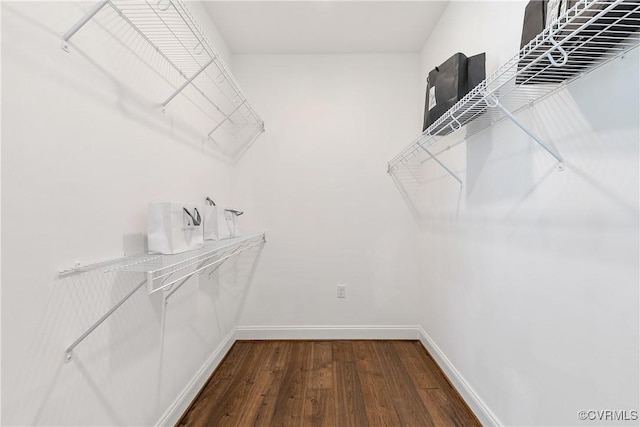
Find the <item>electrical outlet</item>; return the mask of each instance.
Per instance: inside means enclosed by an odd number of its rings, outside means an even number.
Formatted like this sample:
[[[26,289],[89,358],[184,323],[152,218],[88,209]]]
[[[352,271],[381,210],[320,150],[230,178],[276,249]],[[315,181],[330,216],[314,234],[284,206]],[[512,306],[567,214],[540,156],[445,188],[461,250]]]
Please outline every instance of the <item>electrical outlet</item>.
[[[337,298],[346,298],[346,288],[347,286],[343,284],[339,284],[337,287]]]

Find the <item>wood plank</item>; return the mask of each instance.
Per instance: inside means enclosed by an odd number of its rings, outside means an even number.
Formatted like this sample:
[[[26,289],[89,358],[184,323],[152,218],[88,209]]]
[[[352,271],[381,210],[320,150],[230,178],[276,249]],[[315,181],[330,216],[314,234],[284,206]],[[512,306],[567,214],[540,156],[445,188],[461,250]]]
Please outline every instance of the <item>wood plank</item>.
[[[426,365],[421,361],[417,359],[401,359],[405,369],[409,375],[415,388],[419,389],[442,388],[449,387],[449,384],[444,377],[439,371],[435,371],[430,367]]]
[[[381,367],[375,353],[375,345],[370,341],[360,341],[353,343],[354,352],[356,360],[356,365],[361,387],[363,401],[366,402],[366,414],[369,425],[374,426],[397,426],[401,424],[393,403],[393,398],[382,373]]]
[[[336,418],[340,426],[346,426],[359,427],[367,425],[367,416],[359,379],[355,362],[351,361],[333,361],[334,391],[336,403]]]
[[[219,378],[231,378],[235,376],[239,368],[242,364],[252,348],[251,342],[235,342],[221,363],[215,371],[215,376]]]
[[[332,346],[331,342],[311,342],[311,368],[308,376],[307,387],[313,389],[331,389],[333,386],[332,351]]]
[[[266,349],[266,354],[261,366],[261,370],[281,370],[286,369],[289,362],[289,358],[291,354],[291,349],[292,341],[265,341]]]
[[[416,388],[446,388],[451,387],[449,382],[437,364],[431,357],[419,341],[394,341],[393,345],[400,357]]]
[[[235,426],[242,415],[244,408],[248,403],[247,397],[249,392],[253,386],[262,360],[266,350],[264,343],[256,342],[242,343],[249,346],[249,350],[242,363],[237,369],[236,375],[232,377],[230,383],[225,391],[220,397],[209,413],[206,421],[207,425],[222,426]]]
[[[343,424],[337,422],[336,417],[335,395],[332,389],[320,388],[307,388],[305,398],[303,413],[302,425],[306,427],[332,427]]]
[[[310,353],[310,345],[306,342],[301,342],[293,341],[289,347],[290,351],[289,362],[286,370],[284,370],[284,375],[276,401],[274,413],[270,425],[287,426],[297,426],[301,424],[304,402],[305,388],[306,384]]]
[[[433,360],[418,341],[237,341],[178,424],[182,426],[290,426],[421,426],[476,426],[480,424],[461,398],[448,382]]]
[[[355,361],[352,344],[352,341],[331,341],[332,349],[332,359],[335,363],[337,361],[346,362],[353,362]]]
[[[237,425],[242,426],[248,426],[252,425],[257,426],[269,425],[274,413],[277,398],[284,373],[284,370],[259,370],[256,374],[256,379],[251,389],[246,396],[247,403],[244,407]]]
[[[481,424],[464,403],[459,400],[456,392],[452,390],[434,389],[420,389],[418,391],[434,422],[439,427],[472,427],[474,426],[481,427]]]
[[[230,349],[214,372],[200,391],[185,413],[178,422],[177,425],[181,426],[192,425],[203,425],[210,412],[211,402],[216,402],[227,389],[231,381],[230,379],[236,374],[250,350],[251,345],[241,342],[236,342]]]
[[[396,352],[401,359],[412,358],[416,358],[420,360],[421,356],[414,345],[418,341],[408,340],[397,340],[395,341],[390,341]]]
[[[215,403],[226,390],[231,380],[228,378],[219,378],[215,377],[210,379],[193,402],[189,408],[177,423],[177,426],[192,426],[205,425],[210,412]]]
[[[394,406],[402,424],[412,426],[433,427],[434,424],[417,391],[413,385],[412,381],[394,347],[392,343],[384,341],[378,341],[376,347],[376,351],[382,370],[385,380],[389,386],[390,391],[393,397]]]
[[[418,341],[414,341],[407,348],[411,350],[414,355],[425,363],[431,370],[435,372],[437,371],[444,380],[449,384],[448,380],[433,357],[429,353],[423,345]]]

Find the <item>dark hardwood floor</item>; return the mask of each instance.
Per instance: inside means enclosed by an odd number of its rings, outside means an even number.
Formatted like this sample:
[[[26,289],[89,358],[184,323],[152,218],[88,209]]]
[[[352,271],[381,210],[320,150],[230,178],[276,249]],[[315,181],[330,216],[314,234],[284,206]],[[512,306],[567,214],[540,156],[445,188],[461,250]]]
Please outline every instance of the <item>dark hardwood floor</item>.
[[[178,426],[407,426],[413,427],[446,426],[481,426],[478,421],[446,379],[434,361],[418,341],[237,341],[179,422]]]

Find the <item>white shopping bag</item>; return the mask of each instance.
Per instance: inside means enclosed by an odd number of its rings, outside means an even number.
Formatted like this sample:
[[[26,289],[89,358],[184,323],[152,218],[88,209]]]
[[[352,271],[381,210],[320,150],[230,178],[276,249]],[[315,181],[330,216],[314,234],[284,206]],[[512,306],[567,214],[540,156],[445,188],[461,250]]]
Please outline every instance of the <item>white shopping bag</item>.
[[[205,201],[203,216],[203,236],[204,240],[219,240],[219,233],[218,208],[211,198],[207,197]]]
[[[240,230],[238,224],[238,217],[244,213],[237,210],[225,208],[224,209],[220,208],[218,211],[218,221],[219,239],[222,239],[240,236]]]
[[[203,240],[202,219],[198,207],[194,205],[170,202],[158,202],[156,203],[149,203],[148,212],[148,240],[149,252],[153,253],[170,254],[174,254],[197,248],[203,246]]]

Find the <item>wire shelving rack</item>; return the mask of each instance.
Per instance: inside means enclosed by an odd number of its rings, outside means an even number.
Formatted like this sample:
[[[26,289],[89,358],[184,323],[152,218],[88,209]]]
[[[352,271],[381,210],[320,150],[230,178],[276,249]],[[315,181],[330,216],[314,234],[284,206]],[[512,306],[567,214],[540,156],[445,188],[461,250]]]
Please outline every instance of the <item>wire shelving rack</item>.
[[[559,90],[572,81],[637,47],[640,42],[640,0],[580,0],[567,10],[534,39],[448,110],[405,149],[388,162],[389,174],[399,167],[420,164],[433,160],[441,166],[462,186],[462,180],[438,158],[440,154],[463,142],[468,138],[507,118],[512,121],[527,134],[558,162],[558,169],[563,170],[561,155],[549,146],[517,119],[515,114]]]
[[[136,272],[145,274],[145,278],[133,288],[65,350],[65,362],[70,362],[73,357],[73,350],[99,326],[106,320],[123,304],[141,288],[146,285],[149,295],[164,290],[163,296],[165,300],[173,294],[188,281],[191,277],[208,269],[216,269],[227,260],[254,248],[260,248],[267,241],[265,232],[216,241],[206,241],[202,247],[174,255],[150,254],[145,253],[84,266],[79,266],[59,272],[61,276],[101,269],[106,273],[115,272]]]
[[[182,97],[197,115],[201,115],[211,123],[205,132],[208,139],[219,146],[223,140],[225,147],[233,146],[224,150],[226,156],[235,162],[264,131],[264,122],[251,105],[236,80],[182,0],[101,0],[93,5],[62,37],[62,49],[69,51],[71,38],[82,36],[82,28],[93,20],[107,31],[117,33],[123,25],[128,27],[129,33],[122,37],[123,48],[134,52],[136,48],[132,40],[135,33],[137,40],[143,40],[160,58],[158,62],[154,61],[155,70],[170,86],[170,90],[160,99],[155,100],[162,110]]]

